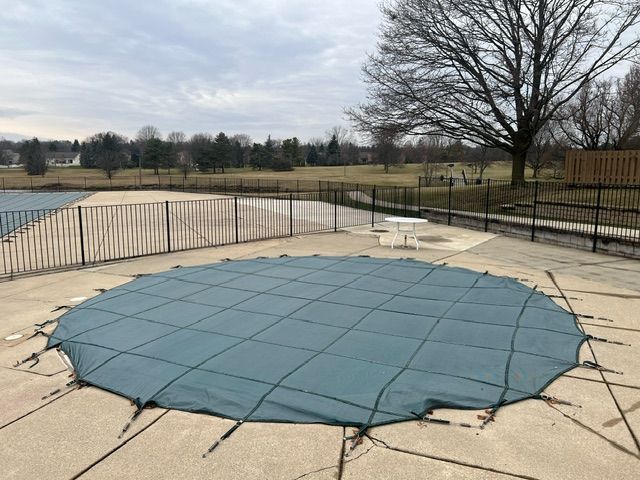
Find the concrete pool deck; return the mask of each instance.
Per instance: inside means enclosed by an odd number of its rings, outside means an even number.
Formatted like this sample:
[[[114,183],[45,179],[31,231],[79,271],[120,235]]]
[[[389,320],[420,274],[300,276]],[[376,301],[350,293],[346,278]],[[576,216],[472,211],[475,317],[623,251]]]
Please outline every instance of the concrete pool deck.
[[[0,414],[0,463],[3,478],[272,478],[285,479],[430,478],[535,479],[636,478],[640,467],[640,317],[640,262],[435,224],[420,227],[421,249],[389,249],[395,226],[383,223],[339,232],[264,241],[153,256],[77,270],[31,276],[0,283],[0,299],[4,313],[0,328],[0,382],[3,398]],[[539,400],[528,400],[499,409],[495,420],[483,430],[414,421],[373,428],[348,458],[343,456],[343,436],[352,434],[350,428],[315,425],[246,423],[204,460],[201,454],[235,422],[219,418],[158,408],[145,410],[121,440],[118,435],[134,409],[128,400],[94,387],[64,388],[70,377],[55,351],[47,351],[31,370],[28,363],[14,369],[13,364],[45,346],[42,335],[26,341],[1,341],[12,333],[31,334],[35,324],[61,315],[66,309],[50,312],[60,305],[73,305],[104,290],[131,281],[134,274],[160,272],[173,267],[282,254],[293,255],[365,255],[396,258],[407,257],[514,277],[551,295],[558,304],[584,316],[579,318],[587,333],[631,346],[592,341],[581,348],[581,360],[593,360],[624,375],[578,368],[559,378],[545,392],[582,407],[552,404]],[[435,410],[434,417],[479,425],[482,411]],[[83,201],[102,201],[94,195]],[[62,391],[42,400],[59,387]]]

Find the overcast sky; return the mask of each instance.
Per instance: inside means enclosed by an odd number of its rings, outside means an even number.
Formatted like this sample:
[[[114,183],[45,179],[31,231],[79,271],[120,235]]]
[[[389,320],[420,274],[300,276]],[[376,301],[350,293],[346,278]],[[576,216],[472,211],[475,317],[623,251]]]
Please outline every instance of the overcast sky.
[[[269,134],[276,138],[321,136],[334,125],[349,126],[343,115],[343,108],[363,100],[366,92],[359,72],[366,53],[374,51],[376,31],[381,17],[375,0],[146,0],[0,0],[0,136],[11,138],[18,136],[63,139],[81,139],[99,131],[112,130],[132,137],[143,124],[154,124],[166,135],[169,131],[247,133],[260,142]]]

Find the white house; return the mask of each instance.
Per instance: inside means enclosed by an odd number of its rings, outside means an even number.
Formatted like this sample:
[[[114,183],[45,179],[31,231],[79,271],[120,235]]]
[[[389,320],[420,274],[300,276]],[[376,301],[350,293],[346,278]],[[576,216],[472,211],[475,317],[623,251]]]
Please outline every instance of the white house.
[[[9,149],[5,149],[0,151],[0,168],[11,168],[19,166],[19,161],[20,155],[17,153]]]
[[[75,166],[80,166],[80,152],[46,152],[46,158],[47,164],[50,166],[62,167]]]

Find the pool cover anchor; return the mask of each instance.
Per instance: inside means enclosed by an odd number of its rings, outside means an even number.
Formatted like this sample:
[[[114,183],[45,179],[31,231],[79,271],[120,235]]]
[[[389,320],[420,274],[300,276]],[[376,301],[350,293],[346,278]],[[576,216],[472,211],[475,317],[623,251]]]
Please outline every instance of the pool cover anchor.
[[[481,427],[465,422],[460,422],[429,416],[433,414],[433,411],[429,410],[422,416],[412,411],[411,413],[416,416],[419,420],[419,426],[423,427],[424,426],[429,423],[442,424],[442,425],[457,426],[467,428],[475,428],[479,429]]]
[[[546,403],[554,405],[561,405],[570,406],[578,408],[582,408],[582,406],[578,404],[575,404],[566,400],[560,399],[551,395],[547,394],[543,392],[536,397],[543,401]]]
[[[128,430],[132,424],[139,416],[142,412],[144,408],[144,405],[140,405],[139,403],[139,399],[136,399],[135,405],[138,407],[123,427],[120,434],[118,435],[118,439],[121,439]]]
[[[22,360],[16,362],[13,366],[15,368],[19,367],[23,365],[28,362],[32,361],[35,362],[28,367],[30,369],[34,367],[39,363],[39,359],[40,355],[47,351],[46,348],[37,352],[34,352],[29,356]]]
[[[244,422],[244,420],[239,420],[227,431],[217,440],[208,448],[206,452],[202,454],[202,458],[205,458],[219,446],[222,442],[233,434]]]
[[[613,323],[615,321],[614,320],[604,317],[596,316],[588,314],[576,313],[576,317],[581,318],[594,320],[598,320],[605,321]]]
[[[70,387],[78,388],[82,387],[79,381],[75,379],[72,380],[66,383],[64,387],[55,389],[42,397],[41,400],[45,400],[57,394]]]
[[[45,321],[41,323],[36,323],[33,325],[39,328],[35,330],[40,330],[44,328],[45,326],[59,322],[58,321],[57,317],[56,319],[50,319]]]
[[[607,368],[595,362],[585,360],[582,364],[578,365],[587,368],[589,368],[603,372],[611,373],[621,375],[625,374],[622,372]]]
[[[631,346],[631,344],[629,344],[619,341],[614,340],[610,340],[605,338],[594,336],[589,334],[587,337],[588,339],[601,342],[606,343],[623,346]]]
[[[68,310],[73,308],[73,306],[65,305],[58,305],[60,306],[56,306],[49,312],[56,312],[61,310],[66,309]]]
[[[362,437],[366,435],[366,431],[371,427],[367,424],[362,426],[354,435],[344,437],[343,440],[346,441],[352,440],[348,450],[344,454],[345,457],[349,457],[351,453],[355,450],[356,447],[362,443]]]

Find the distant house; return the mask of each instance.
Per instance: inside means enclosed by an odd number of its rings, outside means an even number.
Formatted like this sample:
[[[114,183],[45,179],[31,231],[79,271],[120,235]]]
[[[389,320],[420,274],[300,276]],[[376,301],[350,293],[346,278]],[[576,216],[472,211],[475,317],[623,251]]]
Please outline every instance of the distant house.
[[[47,152],[46,156],[47,164],[50,166],[64,167],[73,166],[80,166],[80,152]]]
[[[370,164],[375,162],[375,158],[373,153],[369,151],[362,151],[362,149],[359,153],[358,157],[360,165],[361,164]]]
[[[5,149],[0,151],[0,168],[8,168],[17,167],[19,164],[20,155],[17,153],[9,149]]]

